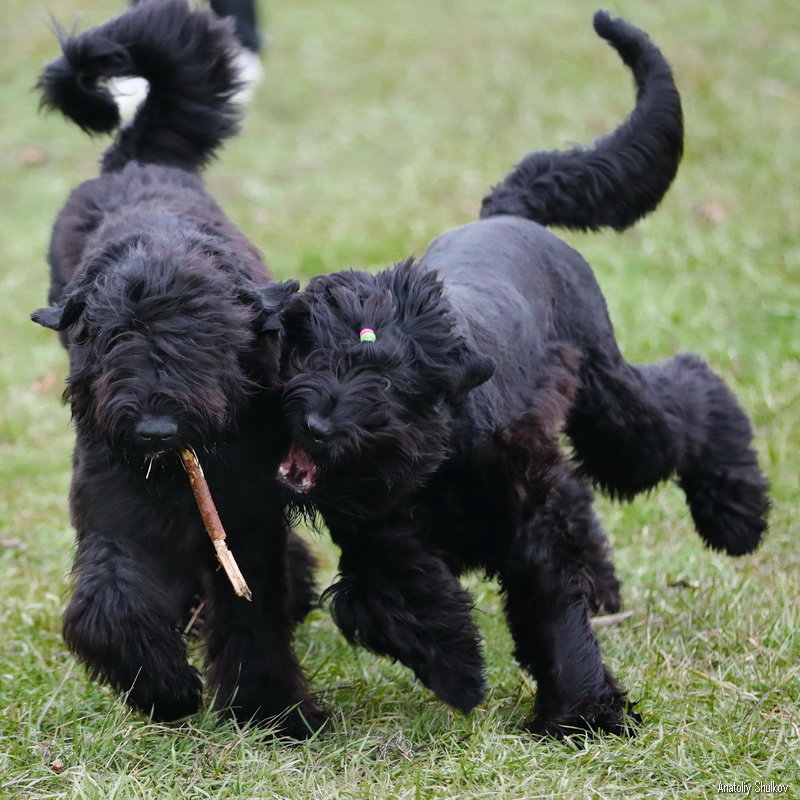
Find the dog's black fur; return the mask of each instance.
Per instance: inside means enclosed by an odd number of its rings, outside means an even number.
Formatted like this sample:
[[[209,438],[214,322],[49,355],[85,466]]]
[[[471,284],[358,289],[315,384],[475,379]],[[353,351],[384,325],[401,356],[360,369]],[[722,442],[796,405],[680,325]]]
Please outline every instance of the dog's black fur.
[[[296,504],[319,510],[341,550],[340,579],[331,589],[333,614],[348,639],[404,662],[443,700],[466,712],[484,697],[482,658],[468,598],[455,576],[475,567],[499,578],[519,663],[535,677],[539,687],[529,730],[560,736],[581,727],[622,733],[637,716],[603,663],[587,614],[592,607],[618,607],[618,588],[586,487],[559,454],[558,435],[563,425],[572,442],[578,471],[613,495],[626,499],[675,475],[687,496],[699,533],[711,546],[737,555],[756,548],[766,527],[766,484],[752,451],[749,421],[723,382],[696,356],[682,355],[656,366],[633,367],[619,353],[601,291],[583,258],[542,226],[625,228],[656,207],[674,177],[682,152],[682,106],[667,62],[644,33],[599,11],[594,26],[632,70],[639,90],[635,109],[622,126],[588,150],[530,154],[483,202],[482,220],[440,235],[418,261],[409,260],[378,274],[342,272],[315,278],[287,304],[284,402],[294,440],[279,471]],[[374,329],[376,341],[360,341],[362,328]]]
[[[67,393],[77,431],[70,509],[78,540],[73,593],[64,617],[65,640],[91,673],[123,692],[132,706],[165,721],[195,712],[201,701],[201,679],[188,661],[180,629],[197,594],[203,597],[208,683],[215,707],[242,720],[267,721],[280,714],[285,733],[305,737],[325,719],[310,697],[290,643],[295,620],[305,615],[313,598],[312,559],[300,539],[290,533],[272,475],[286,446],[277,397],[281,307],[298,284],[273,282],[259,254],[205,191],[197,171],[238,127],[231,98],[238,89],[231,58],[236,47],[230,27],[207,10],[192,11],[184,0],[153,0],[77,37],[60,37],[64,55],[46,68],[39,82],[46,107],[59,109],[89,132],[113,132],[120,118],[102,79],[135,73],[149,79],[150,93],[131,125],[122,129],[104,156],[101,175],[78,186],[59,214],[52,233],[50,306],[33,313],[34,320],[59,332],[71,356]],[[216,560],[176,452],[190,446],[199,454],[231,546],[253,593],[252,604],[235,596]]]

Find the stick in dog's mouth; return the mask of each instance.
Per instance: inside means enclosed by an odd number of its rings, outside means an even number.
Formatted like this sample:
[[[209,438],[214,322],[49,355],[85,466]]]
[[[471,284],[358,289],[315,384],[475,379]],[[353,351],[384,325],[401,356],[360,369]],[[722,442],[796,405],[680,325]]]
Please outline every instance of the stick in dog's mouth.
[[[214,546],[217,557],[233,587],[235,593],[249,601],[252,601],[252,594],[233,556],[226,543],[226,535],[212,498],[199,461],[193,449],[189,448],[184,448],[179,451],[182,464],[186,472],[205,527]]]

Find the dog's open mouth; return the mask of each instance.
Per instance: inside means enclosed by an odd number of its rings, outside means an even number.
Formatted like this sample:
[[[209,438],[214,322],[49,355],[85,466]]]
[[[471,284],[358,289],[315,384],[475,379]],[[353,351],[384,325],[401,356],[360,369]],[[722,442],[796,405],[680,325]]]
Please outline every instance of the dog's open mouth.
[[[297,492],[305,493],[314,487],[317,478],[318,468],[316,464],[306,451],[295,444],[290,449],[284,461],[279,465],[278,476],[282,483]]]

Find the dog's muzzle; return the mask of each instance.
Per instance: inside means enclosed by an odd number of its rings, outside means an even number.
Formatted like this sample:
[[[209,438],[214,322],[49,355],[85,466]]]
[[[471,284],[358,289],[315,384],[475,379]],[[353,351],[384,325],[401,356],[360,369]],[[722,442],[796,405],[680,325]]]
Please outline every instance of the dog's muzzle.
[[[318,472],[318,466],[307,452],[298,445],[293,444],[286,457],[278,467],[278,477],[281,483],[298,493],[305,493],[311,490],[316,484]]]
[[[179,444],[178,437],[178,423],[169,416],[144,414],[135,427],[134,432],[140,446],[148,452],[156,453],[175,447]]]

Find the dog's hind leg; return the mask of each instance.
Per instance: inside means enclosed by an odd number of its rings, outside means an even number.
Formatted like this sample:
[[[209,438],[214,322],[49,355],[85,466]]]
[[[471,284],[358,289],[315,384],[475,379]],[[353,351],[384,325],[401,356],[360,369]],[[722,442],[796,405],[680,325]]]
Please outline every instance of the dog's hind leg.
[[[208,681],[216,709],[244,724],[249,722],[273,726],[282,734],[298,739],[307,738],[322,726],[328,714],[316,705],[310,694],[293,650],[292,639],[298,600],[290,569],[296,573],[297,563],[290,567],[289,558],[297,557],[298,542],[291,543],[293,556],[288,550],[288,528],[281,513],[273,511],[258,519],[245,520],[250,526],[241,523],[227,526],[228,540],[252,593],[251,602],[235,595],[225,574],[219,570],[210,571],[207,577],[206,596],[208,608],[204,633],[206,640],[206,655],[209,666]]]
[[[752,431],[748,418],[723,380],[713,373],[702,359],[690,354],[682,354],[666,362],[640,368],[640,374],[673,415],[681,419],[684,438],[684,444],[676,470],[678,484],[684,492],[698,533],[710,547],[735,555],[747,554],[758,546],[766,529],[769,506],[767,481],[759,467],[752,445]]]
[[[132,539],[121,536],[119,528],[113,533],[84,532],[80,535],[76,559],[73,570],[74,590],[64,616],[63,631],[67,644],[94,677],[104,680],[123,693],[131,706],[160,720],[173,720],[194,713],[200,705],[202,685],[196,670],[189,665],[179,624],[193,598],[196,587],[191,579],[175,570],[166,576],[150,554],[131,544]]]
[[[483,700],[485,685],[479,635],[471,616],[472,600],[443,560],[420,545],[410,524],[387,530],[370,530],[346,537],[332,528],[331,535],[342,549],[339,581],[328,590],[333,616],[348,641],[397,660],[411,668],[419,680],[445,702],[466,713]]]
[[[699,535],[712,547],[736,555],[752,551],[759,543],[767,526],[768,487],[751,446],[752,433],[749,421],[726,384],[696,355],[683,354],[659,364],[637,367],[618,360],[611,365],[603,354],[589,352],[581,371],[582,384],[565,426],[582,473],[613,496],[628,499],[674,476],[684,491]]]

